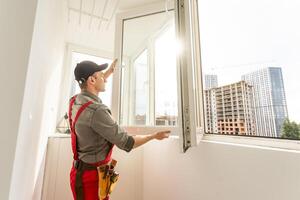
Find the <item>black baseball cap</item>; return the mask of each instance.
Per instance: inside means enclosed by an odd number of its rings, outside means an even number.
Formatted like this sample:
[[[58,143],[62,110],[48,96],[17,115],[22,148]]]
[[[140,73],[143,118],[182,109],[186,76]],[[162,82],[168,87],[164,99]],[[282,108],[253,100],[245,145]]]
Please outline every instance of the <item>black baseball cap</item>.
[[[74,71],[75,79],[76,80],[81,84],[87,80],[89,76],[93,75],[95,72],[100,71],[101,71],[107,68],[108,64],[108,63],[103,64],[99,65],[91,61],[83,61],[79,63],[76,66]]]

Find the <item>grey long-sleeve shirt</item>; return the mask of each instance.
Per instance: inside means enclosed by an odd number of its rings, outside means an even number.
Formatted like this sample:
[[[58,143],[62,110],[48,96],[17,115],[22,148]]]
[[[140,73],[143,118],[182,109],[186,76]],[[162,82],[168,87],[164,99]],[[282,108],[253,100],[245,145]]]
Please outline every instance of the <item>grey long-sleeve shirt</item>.
[[[134,142],[133,137],[128,135],[127,132],[122,129],[111,116],[111,112],[107,106],[103,104],[100,98],[95,95],[90,93],[86,91],[82,91],[77,97],[72,108],[72,119],[73,121],[77,112],[81,106],[89,101],[93,101],[93,104],[91,104],[83,111],[79,117],[75,126],[75,130],[77,135],[77,150],[79,159],[87,163],[94,163],[99,161],[104,160],[110,149],[113,143],[119,148],[128,152],[133,148]]]

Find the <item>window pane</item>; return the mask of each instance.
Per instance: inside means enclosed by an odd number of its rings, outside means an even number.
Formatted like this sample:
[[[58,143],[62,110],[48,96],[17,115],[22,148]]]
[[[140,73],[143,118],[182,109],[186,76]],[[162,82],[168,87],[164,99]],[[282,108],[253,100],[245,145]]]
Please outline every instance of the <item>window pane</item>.
[[[226,1],[218,0],[200,0],[198,5],[200,22],[201,51],[202,65],[205,95],[204,99],[206,132],[220,134],[243,135],[295,139],[300,139],[300,107],[298,103],[300,99],[299,91],[300,83],[298,76],[299,72],[300,30],[298,25],[300,2],[295,0],[288,1],[280,0],[276,1],[264,0],[245,1],[241,2],[233,0]]]
[[[158,125],[169,126],[173,126],[177,125],[177,79],[176,81],[177,74],[175,48],[174,10],[167,13],[163,12],[134,18],[127,19],[123,21],[123,41],[122,62],[126,65],[122,68],[121,95],[121,112],[120,120],[122,125],[142,125],[153,126]]]
[[[94,62],[98,64],[109,63],[109,65],[112,61],[112,60],[99,57],[81,53],[76,52],[72,52],[72,65],[75,69],[76,64],[83,61],[88,60]],[[111,107],[111,103],[112,87],[112,77],[109,77],[106,84],[106,91],[98,94],[103,103],[109,107]],[[77,82],[73,78],[73,81],[71,95],[72,96],[76,94],[80,93],[80,88]]]
[[[134,124],[139,125],[145,125],[146,123],[146,118],[148,118],[147,111],[147,106],[149,103],[148,98],[149,100],[148,90],[149,86],[148,75],[148,63],[147,58],[148,54],[146,49],[142,54],[138,56],[138,58],[134,61],[135,77],[135,83],[134,85],[136,86],[135,91],[135,105]]]
[[[177,86],[176,55],[176,49],[175,30],[174,23],[163,32],[158,37],[155,42],[155,125],[169,125],[173,126],[177,124],[178,109],[177,102]]]

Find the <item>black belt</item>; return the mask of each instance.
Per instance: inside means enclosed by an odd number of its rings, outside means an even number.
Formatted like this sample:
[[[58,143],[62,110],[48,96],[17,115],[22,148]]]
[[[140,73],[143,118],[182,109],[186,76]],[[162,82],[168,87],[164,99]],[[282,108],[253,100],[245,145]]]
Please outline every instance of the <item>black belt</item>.
[[[83,190],[82,177],[83,172],[87,170],[97,170],[97,167],[84,162],[80,160],[74,160],[73,163],[74,168],[78,171],[76,173],[75,188],[76,196],[76,200],[84,200]]]

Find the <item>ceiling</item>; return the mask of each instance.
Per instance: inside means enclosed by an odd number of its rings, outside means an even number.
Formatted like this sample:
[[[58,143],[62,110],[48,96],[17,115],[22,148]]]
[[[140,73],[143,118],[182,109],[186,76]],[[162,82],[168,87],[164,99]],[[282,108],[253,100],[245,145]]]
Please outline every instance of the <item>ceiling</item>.
[[[66,2],[67,31],[67,42],[91,48],[98,49],[108,52],[113,52],[114,48],[114,44],[115,22],[115,17],[116,13],[127,11],[134,8],[140,7],[159,2],[164,2],[167,0],[65,0]]]
[[[145,48],[150,39],[153,39],[161,34],[162,29],[166,28],[167,24],[171,24],[174,23],[174,13],[175,12],[171,11],[167,13],[166,12],[158,13],[141,17],[135,18],[128,20],[124,21],[123,34],[123,49],[122,53],[127,56],[131,57],[138,53]]]
[[[157,2],[160,2],[164,0],[68,0],[68,6],[67,4],[68,14],[68,22],[77,22],[79,25],[86,26],[90,29],[97,30],[107,30],[112,23],[115,14],[122,11],[129,10],[133,8],[138,7]]]

